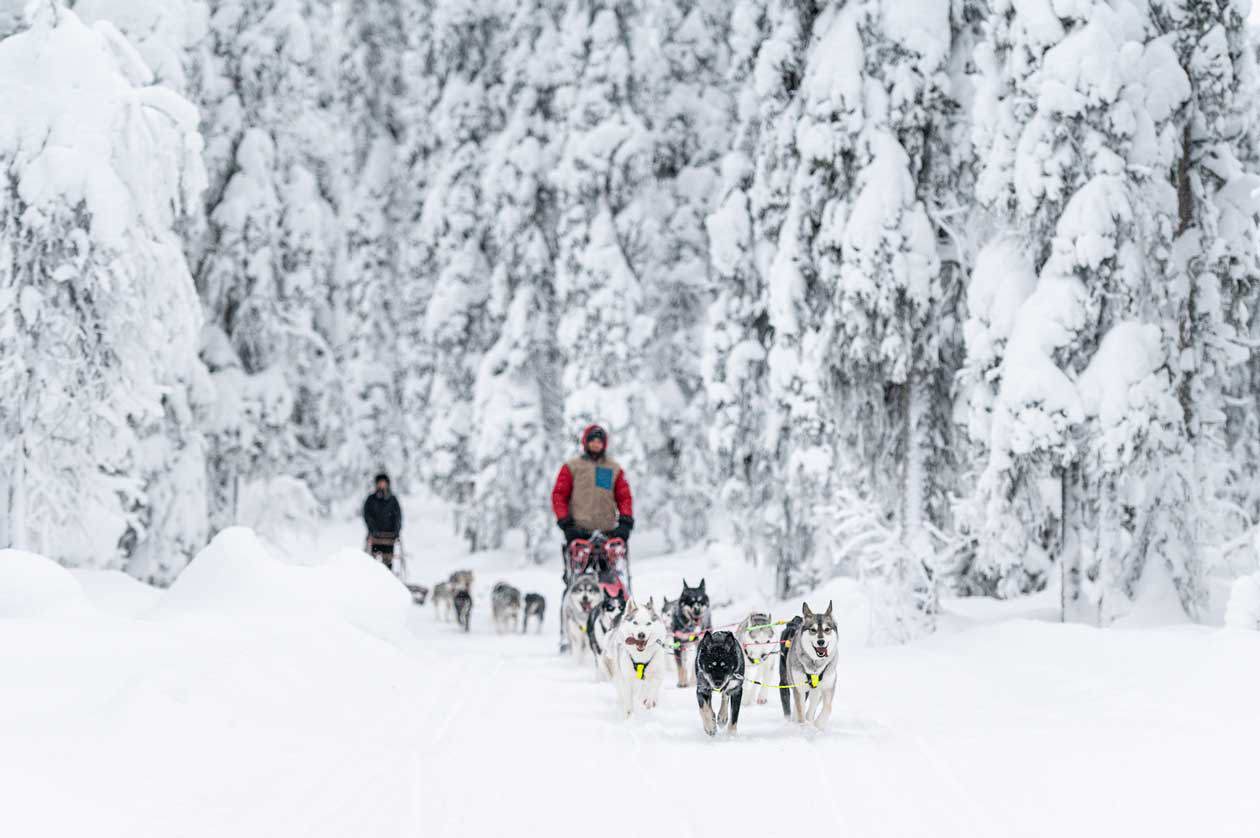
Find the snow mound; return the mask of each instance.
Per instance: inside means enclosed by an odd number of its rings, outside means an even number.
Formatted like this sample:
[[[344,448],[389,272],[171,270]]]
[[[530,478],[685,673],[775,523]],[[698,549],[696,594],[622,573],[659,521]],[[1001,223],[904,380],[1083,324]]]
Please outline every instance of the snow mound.
[[[340,619],[381,639],[395,641],[401,638],[412,603],[407,590],[382,566],[355,549],[342,550],[320,564],[308,567],[286,563],[248,527],[232,527],[221,532],[190,563],[168,592],[156,612],[164,617],[193,613],[229,614],[242,617]]]
[[[53,561],[37,554],[11,549],[1,549],[0,554],[0,619],[54,618],[81,615],[91,613],[91,608],[82,587],[70,572]]]
[[[1234,580],[1224,618],[1225,627],[1253,630],[1260,630],[1260,574],[1251,574]]]
[[[150,611],[161,601],[163,591],[120,571],[113,570],[71,569],[70,573],[81,586],[89,602],[103,613],[123,617],[135,617]]]

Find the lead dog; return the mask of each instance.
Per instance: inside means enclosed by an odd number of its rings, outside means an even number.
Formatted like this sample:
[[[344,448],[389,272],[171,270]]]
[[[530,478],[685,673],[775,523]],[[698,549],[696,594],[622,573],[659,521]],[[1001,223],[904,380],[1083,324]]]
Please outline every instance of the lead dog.
[[[730,735],[736,733],[742,699],[745,670],[744,655],[736,635],[728,631],[718,631],[704,634],[697,648],[695,668],[697,697],[702,725],[708,736],[714,736],[719,726],[726,727]],[[722,694],[720,709],[715,719],[711,700],[716,692]]]
[[[736,631],[736,636],[742,648],[745,660],[745,681],[749,689],[749,697],[754,699],[759,706],[767,703],[769,690],[774,688],[773,677],[777,670],[777,656],[781,645],[775,634],[770,614],[762,612],[753,612],[740,623]]]
[[[649,599],[646,606],[640,607],[631,599],[616,629],[612,634],[605,654],[612,658],[613,680],[617,690],[620,707],[628,720],[638,705],[651,711],[657,704],[660,689],[666,677],[666,660],[670,646],[667,629],[654,607],[653,600]]]
[[[674,654],[678,678],[678,687],[683,688],[689,686],[696,644],[704,632],[711,627],[710,603],[703,578],[698,586],[691,587],[684,578],[682,591],[670,616],[670,627],[675,645]]]
[[[830,717],[837,681],[836,666],[833,653],[837,638],[837,626],[832,614],[832,602],[823,614],[812,612],[807,603],[803,604],[802,616],[792,620],[782,634],[783,652],[780,656],[780,679],[782,685],[793,685],[788,689],[780,689],[784,716],[802,724],[811,723],[820,730],[824,729]]]
[[[473,585],[474,577],[472,570],[460,570],[451,573],[449,577],[449,584],[452,592],[463,590],[471,593]]]
[[[579,661],[588,652],[585,634],[590,613],[604,598],[597,579],[594,573],[583,573],[573,578],[566,590],[561,604],[561,620],[569,651]]]

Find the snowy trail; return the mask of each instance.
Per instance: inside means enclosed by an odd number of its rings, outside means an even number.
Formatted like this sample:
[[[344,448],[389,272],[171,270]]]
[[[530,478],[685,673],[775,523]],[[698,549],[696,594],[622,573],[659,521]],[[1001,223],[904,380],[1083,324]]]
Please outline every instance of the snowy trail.
[[[86,579],[85,589],[102,608],[95,616],[0,619],[0,832],[23,836],[197,836],[499,836],[520,831],[551,836],[780,835],[795,829],[859,837],[1253,836],[1260,814],[1252,764],[1260,745],[1258,713],[1260,634],[1192,628],[1098,631],[1026,620],[980,622],[901,648],[844,647],[837,707],[829,730],[822,734],[783,722],[776,695],[764,706],[745,704],[738,737],[708,738],[701,730],[693,690],[666,685],[659,708],[622,720],[610,685],[556,651],[557,569],[522,566],[509,552],[469,558],[438,536],[412,554],[412,578],[431,583],[459,565],[476,569],[476,606],[470,635],[436,619],[432,609],[400,605],[400,634],[388,641],[323,612],[267,614],[184,610],[116,579]],[[723,624],[760,605],[757,582],[742,563],[700,551],[650,558],[646,548],[634,571],[639,596],[674,593],[683,579],[706,578]],[[548,619],[541,634],[494,634],[487,593],[501,579],[548,597]],[[835,597],[844,628],[857,631],[852,590],[838,582],[809,598],[820,605]],[[355,543],[356,528],[338,525],[318,534],[324,548]],[[227,593],[255,602],[260,591],[243,585]],[[369,563],[370,581],[394,584]],[[789,606],[772,603],[775,616],[789,616]]]

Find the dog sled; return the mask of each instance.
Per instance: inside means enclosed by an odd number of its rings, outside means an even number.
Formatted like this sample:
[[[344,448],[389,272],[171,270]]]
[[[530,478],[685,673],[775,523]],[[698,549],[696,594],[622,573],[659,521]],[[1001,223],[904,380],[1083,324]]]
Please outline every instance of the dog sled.
[[[405,585],[407,581],[406,564],[402,540],[399,536],[391,534],[378,534],[368,534],[365,545],[365,551],[375,560],[381,563],[388,569]]]
[[[623,590],[627,599],[630,595],[631,585],[630,564],[628,546],[624,539],[618,538],[609,539],[602,533],[597,531],[588,539],[575,539],[568,546],[565,580],[567,586],[576,576],[590,572],[595,573],[606,593],[615,596],[617,589]]]

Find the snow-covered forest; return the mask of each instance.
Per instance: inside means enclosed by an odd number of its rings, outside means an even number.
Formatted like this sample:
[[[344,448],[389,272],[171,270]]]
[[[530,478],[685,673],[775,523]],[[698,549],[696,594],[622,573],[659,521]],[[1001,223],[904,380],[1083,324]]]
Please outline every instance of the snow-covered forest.
[[[1251,533],[1260,516],[1260,119],[1249,0],[0,0],[0,543],[165,584],[224,526],[260,515],[315,515],[386,469],[403,490],[429,489],[455,509],[454,524],[470,549],[497,549],[518,529],[531,556],[554,561],[558,540],[546,493],[584,422],[603,421],[636,492],[637,517],[675,548],[725,537],[794,592],[843,573],[880,592],[890,629],[905,636],[928,626],[942,594],[1013,596],[1059,585],[1070,618],[1104,625],[1125,614],[1152,577],[1171,586],[1190,619],[1207,615],[1212,581],[1255,570]]]

